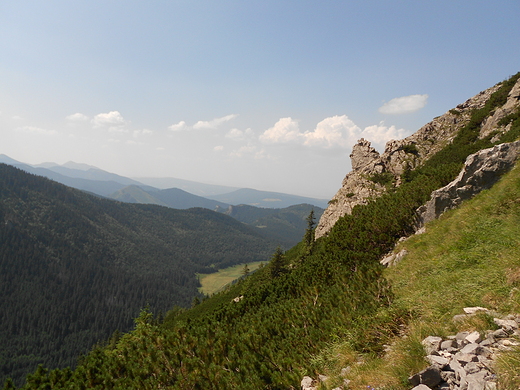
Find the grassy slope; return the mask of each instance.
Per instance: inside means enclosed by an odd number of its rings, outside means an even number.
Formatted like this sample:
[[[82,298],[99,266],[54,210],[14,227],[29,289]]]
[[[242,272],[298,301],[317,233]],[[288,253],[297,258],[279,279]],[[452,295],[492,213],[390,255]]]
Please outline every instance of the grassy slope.
[[[406,378],[426,366],[420,341],[428,335],[446,335],[463,330],[483,330],[492,328],[490,316],[482,316],[463,323],[454,323],[452,319],[454,315],[463,313],[463,306],[483,306],[505,314],[520,312],[520,166],[517,166],[491,189],[483,192],[457,209],[446,213],[439,219],[427,225],[427,232],[422,235],[416,235],[399,245],[396,251],[405,248],[410,252],[400,263],[386,270],[385,275],[392,285],[396,297],[390,310],[414,313],[403,333],[407,336],[391,340],[382,338],[381,342],[391,342],[394,350],[383,357],[355,355],[344,340],[334,343],[315,359],[329,375],[334,376],[332,389],[343,381],[338,375],[342,368],[357,360],[365,363],[355,366],[349,377],[352,381],[351,388],[364,388],[368,386],[391,389],[409,389]],[[517,353],[509,359],[508,371],[519,373],[520,361]],[[502,375],[505,382],[506,368],[502,368]]]

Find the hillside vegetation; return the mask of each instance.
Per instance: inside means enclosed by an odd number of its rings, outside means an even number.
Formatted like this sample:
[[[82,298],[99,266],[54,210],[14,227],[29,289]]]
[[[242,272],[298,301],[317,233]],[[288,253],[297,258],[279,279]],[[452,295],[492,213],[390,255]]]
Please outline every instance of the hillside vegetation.
[[[408,254],[398,264],[385,270],[383,274],[392,287],[393,297],[391,308],[408,314],[408,320],[397,337],[381,337],[381,344],[392,344],[391,350],[384,354],[361,354],[352,347],[350,340],[337,340],[331,344],[314,359],[320,367],[320,372],[331,377],[330,388],[343,383],[340,370],[350,365],[354,369],[349,373],[350,387],[354,389],[378,388],[409,389],[408,377],[426,367],[425,352],[419,341],[430,335],[445,336],[462,331],[484,331],[495,327],[491,315],[484,314],[465,321],[453,322],[453,316],[462,314],[464,307],[484,307],[502,314],[520,313],[520,166],[517,166],[489,190],[484,191],[458,209],[447,212],[439,219],[428,224],[425,234],[412,236],[397,247],[396,252],[406,247]],[[516,388],[520,385],[518,351],[503,356],[515,360],[516,370],[511,376],[510,367],[497,365],[500,383],[503,389]],[[517,385],[509,387],[512,378]]]
[[[405,329],[414,329],[415,320],[424,305],[407,301],[405,289],[418,288],[398,281],[390,275],[387,279],[378,259],[394,247],[397,240],[412,233],[416,209],[428,199],[432,191],[447,184],[457,175],[468,155],[486,147],[502,142],[508,137],[518,138],[520,128],[518,118],[514,119],[509,133],[492,141],[493,134],[484,139],[478,139],[480,126],[493,110],[504,103],[508,93],[520,75],[502,83],[483,108],[475,109],[468,124],[461,129],[453,141],[418,168],[405,174],[401,185],[340,219],[328,235],[314,242],[310,228],[301,243],[285,253],[279,249],[274,253],[270,264],[239,283],[186,311],[179,308],[172,309],[161,322],[145,309],[137,319],[134,331],[108,341],[85,356],[74,371],[40,369],[28,378],[27,389],[34,389],[49,386],[55,388],[99,388],[242,389],[297,389],[303,374],[315,375],[328,367],[337,367],[333,359],[341,355],[336,348],[346,346],[345,356],[384,357],[384,344],[391,342]],[[452,309],[446,308],[435,313],[435,317],[445,315]],[[462,241],[467,249],[473,241],[469,237]],[[393,386],[403,386],[398,382],[388,382]],[[402,280],[415,280],[403,274]],[[421,361],[413,356],[412,361]]]
[[[40,177],[28,174],[11,166],[0,164],[0,322],[0,377],[10,376],[20,381],[40,363],[55,368],[75,365],[78,356],[88,351],[94,343],[106,339],[117,330],[126,332],[132,328],[133,320],[146,305],[156,313],[165,312],[175,305],[189,307],[200,286],[195,273],[208,273],[237,264],[265,261],[278,244],[267,239],[254,229],[227,216],[204,209],[177,210],[151,205],[133,205],[98,198]]]

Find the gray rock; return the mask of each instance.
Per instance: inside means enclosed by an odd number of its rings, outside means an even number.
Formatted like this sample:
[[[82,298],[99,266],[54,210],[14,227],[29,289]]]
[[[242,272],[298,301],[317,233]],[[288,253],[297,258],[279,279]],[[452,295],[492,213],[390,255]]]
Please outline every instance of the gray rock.
[[[428,360],[431,365],[434,365],[438,367],[442,370],[444,368],[449,365],[449,361],[447,358],[440,356],[432,355],[428,355],[427,357],[426,355],[426,360]]]
[[[416,386],[411,390],[431,390],[431,388],[424,384],[420,384]]]
[[[469,343],[480,343],[482,340],[482,338],[479,332],[477,331],[475,331],[471,333],[464,339]]]
[[[438,390],[450,390],[451,388],[450,384],[446,382],[442,382],[435,388]]]
[[[438,385],[442,381],[441,374],[441,370],[436,366],[431,366],[418,373],[409,378],[409,382],[414,386],[421,384],[423,384],[431,388],[433,388]]]
[[[495,342],[494,337],[493,339],[491,334],[491,337],[489,336],[485,339],[480,342],[479,345],[483,347],[487,347],[492,346]]]
[[[370,142],[362,138],[353,146],[352,152],[350,156],[352,169],[355,171],[366,166],[370,163],[379,158],[380,154],[372,147]]]
[[[454,371],[442,371],[441,373],[441,377],[443,381],[448,383],[450,384],[454,384],[459,382],[456,379],[456,375]]]
[[[481,369],[478,364],[477,362],[472,362],[474,361],[467,363],[464,367],[465,370],[467,374],[473,374],[479,372]]]
[[[497,339],[507,338],[509,336],[507,332],[503,329],[502,328],[497,330],[492,333],[492,336]]]
[[[520,141],[502,144],[489,149],[485,149],[467,157],[465,164],[458,177],[446,186],[442,188],[432,192],[431,199],[417,210],[421,226],[437,218],[443,213],[448,210],[456,207],[463,201],[472,197],[481,191],[490,188],[503,174],[513,167],[520,152]]]
[[[487,380],[486,382],[485,378],[488,372],[480,371],[479,372],[471,374],[466,375],[466,381],[468,385],[467,389],[470,390],[485,390],[487,385]]]
[[[442,339],[441,337],[433,336],[428,336],[428,337],[423,340],[422,340],[421,344],[422,344],[425,350],[428,355],[432,354],[432,352],[437,351],[439,350]]]
[[[316,390],[317,388],[317,384],[315,380],[308,376],[306,376],[302,379],[301,384],[301,390]]]
[[[501,320],[503,319],[494,318],[494,322],[503,329],[510,334],[514,332],[514,330],[518,329],[519,327],[518,323],[514,320],[510,319]]]
[[[488,309],[483,307],[477,306],[475,307],[469,307],[463,308],[463,311],[467,314],[471,315],[476,313],[480,311],[484,311],[485,312],[489,311]]]
[[[441,343],[440,348],[442,350],[447,350],[456,346],[456,342],[452,339],[448,340],[446,340]]]
[[[465,345],[460,351],[461,354],[472,354],[476,355],[479,348],[481,348],[479,344],[475,343],[472,343]]]
[[[402,249],[401,251],[397,253],[393,253],[393,252],[386,256],[382,259],[380,261],[381,264],[387,266],[391,266],[395,265],[403,259],[408,253],[407,249]]]
[[[478,357],[474,354],[458,352],[458,353],[454,355],[454,360],[458,361],[463,366],[470,362],[474,361],[478,361]]]

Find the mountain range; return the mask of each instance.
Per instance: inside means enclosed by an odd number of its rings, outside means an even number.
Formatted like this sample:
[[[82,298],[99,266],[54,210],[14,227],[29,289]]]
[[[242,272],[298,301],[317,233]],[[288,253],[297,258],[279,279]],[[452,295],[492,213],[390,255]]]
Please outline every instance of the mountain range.
[[[54,163],[47,163],[32,165],[17,161],[4,154],[0,154],[0,163],[12,165],[31,173],[46,177],[63,184],[102,196],[116,198],[125,198],[132,199],[132,194],[125,195],[125,192],[133,192],[136,188],[124,189],[128,186],[137,186],[148,192],[154,192],[159,193],[164,190],[175,188],[186,192],[177,204],[173,201],[174,197],[168,197],[168,206],[175,208],[206,207],[207,199],[215,200],[221,203],[210,203],[222,206],[245,204],[265,208],[283,208],[298,204],[306,203],[322,208],[327,208],[327,200],[299,196],[251,189],[239,189],[232,187],[213,185],[173,178],[146,178],[132,179],[108,172],[90,165],[72,162],[68,162],[62,165]],[[196,195],[189,201],[189,195]]]
[[[363,139],[353,149],[353,169],[320,219],[321,232],[317,239],[310,220],[301,242],[286,251],[280,248],[271,253],[270,262],[229,287],[186,310],[175,306],[163,316],[146,307],[139,313],[133,332],[115,334],[83,357],[75,368],[40,367],[27,377],[25,389],[139,388],[198,389],[277,389],[314,388],[335,389],[358,388],[407,390],[413,387],[410,377],[428,366],[423,338],[430,336],[458,335],[446,341],[459,344],[460,336],[477,330],[477,337],[489,337],[500,321],[511,321],[510,334],[518,327],[520,272],[518,232],[520,180],[518,166],[472,200],[418,229],[419,211],[427,204],[440,205],[455,179],[468,179],[459,195],[475,184],[466,172],[474,171],[485,181],[487,176],[474,165],[476,153],[484,155],[520,138],[520,73],[486,90],[430,122],[413,136],[388,143],[385,154],[377,155]],[[18,182],[29,183],[35,178],[7,170],[0,191],[6,195],[0,210],[2,238],[14,228],[14,232],[1,247],[6,254],[0,264],[14,264],[9,277],[25,281],[39,274],[43,266],[17,269],[25,257],[11,252],[24,248],[36,258],[44,253],[47,266],[61,267],[59,252],[50,245],[65,240],[68,244],[56,246],[72,257],[71,248],[87,247],[90,255],[80,257],[80,265],[111,249],[115,232],[136,235],[116,248],[107,262],[140,275],[145,271],[138,256],[128,263],[120,253],[149,242],[151,252],[158,237],[166,243],[179,226],[173,225],[153,230],[155,218],[122,212],[127,207],[158,216],[175,210],[155,205],[118,204],[113,212],[104,199],[88,197],[93,212],[103,206],[103,220],[116,223],[95,239],[84,241],[82,232],[97,227],[101,220],[69,211],[78,201],[70,192],[62,193],[48,181],[40,182],[38,192],[32,185],[12,186]],[[520,386],[520,348],[510,340],[493,366],[493,377],[474,377],[476,366],[490,364],[485,347],[479,346],[482,356],[453,355],[453,375],[439,375],[440,389],[498,388],[511,389]],[[35,340],[40,325],[27,314],[36,295],[29,295],[18,320],[2,330],[34,329]],[[385,268],[380,261],[393,251],[399,251],[401,260],[395,267]],[[228,213],[256,221],[253,210],[230,207]],[[212,218],[253,229],[221,213],[205,210]],[[482,313],[453,317],[467,307],[479,308]],[[55,197],[70,202],[50,209]],[[56,282],[66,280],[64,272],[54,272]],[[27,236],[34,239],[29,244],[15,245]],[[133,224],[142,219],[144,228],[134,229]],[[62,306],[58,303],[48,309],[52,313]],[[197,265],[212,268],[206,259]],[[2,282],[3,292],[13,291]],[[30,292],[31,283],[19,291]],[[59,229],[69,220],[69,229]],[[45,198],[35,195],[44,189]],[[4,387],[15,388],[11,381]],[[25,227],[35,228],[26,234]],[[88,279],[84,272],[79,280]],[[231,248],[242,248],[237,242]]]

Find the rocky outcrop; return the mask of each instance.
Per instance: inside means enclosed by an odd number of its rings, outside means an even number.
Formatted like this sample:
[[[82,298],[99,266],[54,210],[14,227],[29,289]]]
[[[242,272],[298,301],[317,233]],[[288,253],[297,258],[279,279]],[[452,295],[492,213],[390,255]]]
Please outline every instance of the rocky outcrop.
[[[496,109],[493,114],[488,117],[483,124],[480,133],[480,138],[484,138],[494,132],[498,132],[498,136],[499,135],[509,130],[508,125],[502,126],[499,125],[500,121],[508,115],[516,111],[520,102],[520,83],[516,83],[509,93],[506,103],[501,107]]]
[[[341,187],[329,203],[316,228],[315,237],[318,238],[327,234],[340,217],[351,213],[354,206],[366,204],[370,198],[379,196],[389,188],[401,185],[401,175],[408,169],[413,169],[450,143],[456,135],[469,121],[473,110],[483,108],[489,97],[501,86],[498,84],[493,87],[481,92],[475,96],[427,124],[412,135],[402,140],[393,140],[388,142],[383,153],[379,154],[371,145],[369,141],[362,139],[353,147],[351,158],[352,171],[347,174],[342,183]],[[520,79],[509,94],[507,101],[503,106],[495,110],[493,114],[483,123],[480,136],[484,137],[496,131],[500,134],[508,130],[507,126],[496,129],[500,120],[520,107]]]
[[[429,201],[417,210],[419,218],[419,228],[428,222],[437,218],[443,213],[448,210],[456,207],[463,201],[472,197],[481,191],[490,188],[502,175],[513,167],[520,154],[520,141],[498,145],[492,148],[482,150],[468,157],[463,168],[456,179],[444,187],[433,192]]]

